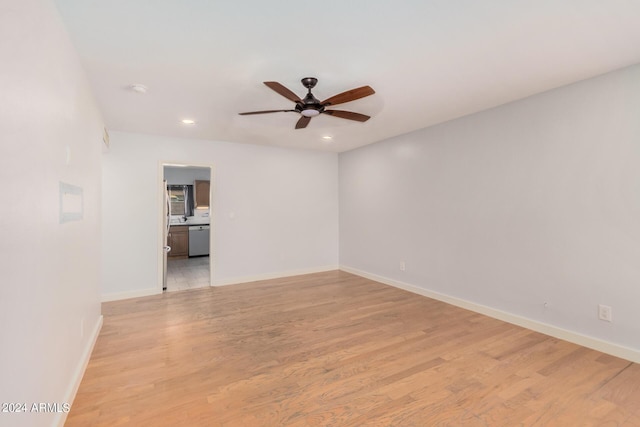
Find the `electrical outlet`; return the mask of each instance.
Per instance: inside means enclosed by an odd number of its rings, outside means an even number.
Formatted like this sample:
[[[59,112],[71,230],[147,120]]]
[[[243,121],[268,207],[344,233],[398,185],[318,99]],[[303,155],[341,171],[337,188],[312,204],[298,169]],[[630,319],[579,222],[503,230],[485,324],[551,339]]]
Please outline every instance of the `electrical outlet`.
[[[603,321],[612,322],[612,307],[600,304],[598,306],[598,318]]]
[[[401,271],[405,271],[406,269],[406,265],[404,261],[401,261],[399,267]]]

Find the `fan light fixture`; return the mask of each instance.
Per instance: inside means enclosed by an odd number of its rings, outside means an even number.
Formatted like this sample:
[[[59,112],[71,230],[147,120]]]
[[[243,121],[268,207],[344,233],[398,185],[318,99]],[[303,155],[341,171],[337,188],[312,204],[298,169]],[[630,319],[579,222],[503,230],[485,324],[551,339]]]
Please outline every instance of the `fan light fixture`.
[[[320,114],[321,113],[317,110],[312,108],[310,109],[306,109],[301,111],[300,114],[304,116],[305,117],[314,117]]]

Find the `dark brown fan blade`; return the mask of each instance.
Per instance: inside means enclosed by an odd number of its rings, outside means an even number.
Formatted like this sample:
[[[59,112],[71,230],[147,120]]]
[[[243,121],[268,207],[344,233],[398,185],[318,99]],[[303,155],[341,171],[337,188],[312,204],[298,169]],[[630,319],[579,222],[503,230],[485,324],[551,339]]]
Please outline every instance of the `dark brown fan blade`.
[[[335,117],[363,122],[367,121],[371,117],[369,116],[358,113],[348,111],[338,110],[326,110],[322,113],[331,115]]]
[[[295,129],[297,129],[306,128],[312,118],[308,117],[302,116],[298,121],[296,124]]]
[[[239,115],[247,115],[262,114],[280,112],[295,112],[295,110],[266,110],[262,111],[258,111],[248,112],[239,113]]]
[[[297,103],[302,102],[300,98],[294,93],[290,90],[285,87],[281,84],[277,82],[267,81],[269,82],[263,82],[264,84],[282,96],[292,101]]]
[[[348,102],[368,96],[373,94],[376,92],[369,86],[365,86],[356,88],[339,94],[331,97],[320,103],[324,106],[335,105]]]

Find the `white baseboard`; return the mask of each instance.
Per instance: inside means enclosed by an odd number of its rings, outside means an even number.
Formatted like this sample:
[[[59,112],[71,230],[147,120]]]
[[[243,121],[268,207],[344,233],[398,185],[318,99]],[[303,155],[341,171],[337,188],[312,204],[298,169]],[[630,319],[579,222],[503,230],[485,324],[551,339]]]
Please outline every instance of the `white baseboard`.
[[[216,281],[213,286],[224,286],[245,283],[266,280],[288,277],[300,275],[317,273],[329,271],[338,270],[339,268],[336,264],[331,266],[325,266],[316,268],[296,270],[292,270],[284,272],[263,274],[262,275],[239,277],[220,280]]]
[[[73,374],[71,383],[68,388],[63,401],[72,405],[84,374],[103,324],[103,316],[100,315],[91,335],[88,340],[79,362]],[[53,426],[63,427],[67,417],[67,413],[59,412],[54,420]]]
[[[469,301],[430,290],[346,266],[340,266],[341,270],[401,289],[472,311],[535,331],[589,348],[640,364],[640,351],[555,326],[503,311]]]
[[[117,293],[103,294],[101,296],[101,301],[106,302],[127,299],[147,296],[156,295],[161,293],[158,289],[154,288],[150,288],[146,289],[140,290],[121,292]]]

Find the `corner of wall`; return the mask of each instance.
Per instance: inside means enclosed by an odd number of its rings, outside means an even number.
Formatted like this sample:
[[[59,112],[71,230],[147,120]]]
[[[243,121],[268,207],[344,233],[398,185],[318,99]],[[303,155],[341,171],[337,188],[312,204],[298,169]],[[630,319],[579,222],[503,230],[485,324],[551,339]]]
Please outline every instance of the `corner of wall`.
[[[97,322],[94,326],[91,336],[90,336],[74,371],[63,401],[68,403],[72,406],[84,374],[90,360],[92,352],[97,341],[103,322],[103,316],[100,315]],[[67,417],[67,412],[59,412],[53,424],[54,426],[63,427]]]

